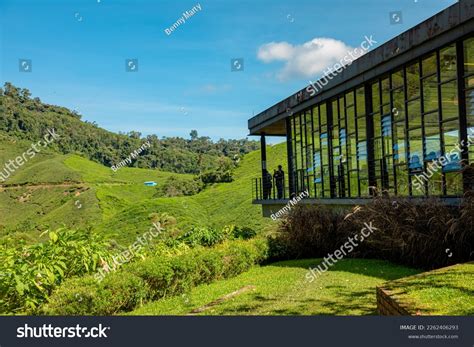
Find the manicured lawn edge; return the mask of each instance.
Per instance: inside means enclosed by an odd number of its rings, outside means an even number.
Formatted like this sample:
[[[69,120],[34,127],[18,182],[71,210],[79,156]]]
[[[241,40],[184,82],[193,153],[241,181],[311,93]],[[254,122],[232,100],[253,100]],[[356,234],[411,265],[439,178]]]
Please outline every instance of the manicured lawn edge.
[[[379,314],[384,315],[474,315],[474,301],[467,293],[474,293],[474,262],[469,262],[450,266],[384,283],[377,287],[377,305]]]

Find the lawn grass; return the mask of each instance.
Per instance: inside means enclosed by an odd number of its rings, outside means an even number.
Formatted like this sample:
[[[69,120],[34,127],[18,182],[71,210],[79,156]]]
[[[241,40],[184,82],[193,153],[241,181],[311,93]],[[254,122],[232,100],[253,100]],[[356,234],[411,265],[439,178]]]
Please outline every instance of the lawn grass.
[[[432,271],[386,283],[382,287],[387,294],[398,303],[404,306],[411,314],[432,315],[465,315],[470,316],[474,315],[474,263],[460,264]]]
[[[199,314],[206,315],[369,315],[376,314],[376,286],[387,281],[415,274],[419,271],[379,260],[355,259],[343,259],[311,283],[305,282],[305,276],[309,268],[321,263],[319,258],[309,260],[297,260],[280,262],[265,266],[253,268],[249,271],[234,278],[196,287],[189,292],[180,296],[168,298],[150,303],[132,312],[131,315],[185,315],[228,294],[247,286],[256,287],[210,308]]]

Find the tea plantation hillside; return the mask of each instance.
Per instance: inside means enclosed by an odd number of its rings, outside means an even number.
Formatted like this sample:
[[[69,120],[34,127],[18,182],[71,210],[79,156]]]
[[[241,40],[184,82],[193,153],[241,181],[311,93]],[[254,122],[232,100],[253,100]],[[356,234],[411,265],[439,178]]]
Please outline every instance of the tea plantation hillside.
[[[259,176],[260,160],[260,152],[256,151],[244,156],[233,173],[234,178],[232,182],[209,185],[202,191],[195,195],[182,197],[158,197],[157,191],[169,177],[178,177],[184,180],[194,180],[194,175],[165,172],[156,170],[124,167],[116,171],[75,154],[59,154],[52,149],[46,148],[12,174],[0,188],[0,239],[4,242],[15,242],[20,239],[32,242],[37,241],[42,231],[55,228],[63,225],[74,228],[90,228],[116,240],[120,243],[127,242],[148,229],[150,222],[150,214],[166,212],[175,217],[179,228],[185,229],[195,225],[220,227],[233,224],[260,229],[271,222],[261,217],[260,206],[251,204],[252,194],[251,179]],[[24,152],[32,144],[27,140],[20,140],[3,134],[0,138],[0,162],[6,162]],[[286,160],[284,144],[268,147],[269,167],[275,167]],[[146,187],[144,181],[157,181],[158,187]]]

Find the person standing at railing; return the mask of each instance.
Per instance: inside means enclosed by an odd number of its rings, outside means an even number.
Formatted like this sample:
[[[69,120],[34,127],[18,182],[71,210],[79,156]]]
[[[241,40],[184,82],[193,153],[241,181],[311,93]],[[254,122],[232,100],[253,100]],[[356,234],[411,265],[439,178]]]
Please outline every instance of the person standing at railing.
[[[284,172],[281,165],[278,165],[278,170],[275,171],[273,177],[275,179],[275,183],[277,190],[277,195],[278,199],[282,199],[283,198],[284,182]]]
[[[272,176],[265,168],[263,171],[263,199],[267,200],[270,196],[271,198],[271,191],[273,186],[272,183]]]

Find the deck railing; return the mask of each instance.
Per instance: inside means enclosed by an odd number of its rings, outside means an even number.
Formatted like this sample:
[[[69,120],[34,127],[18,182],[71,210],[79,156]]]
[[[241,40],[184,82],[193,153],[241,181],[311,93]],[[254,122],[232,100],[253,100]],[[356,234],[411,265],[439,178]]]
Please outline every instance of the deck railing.
[[[290,195],[289,185],[286,179],[278,182],[274,177],[271,181],[271,188],[269,184],[264,185],[264,180],[261,178],[254,178],[252,180],[253,200],[278,200],[289,199]]]

